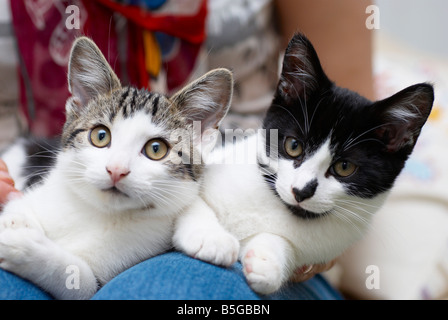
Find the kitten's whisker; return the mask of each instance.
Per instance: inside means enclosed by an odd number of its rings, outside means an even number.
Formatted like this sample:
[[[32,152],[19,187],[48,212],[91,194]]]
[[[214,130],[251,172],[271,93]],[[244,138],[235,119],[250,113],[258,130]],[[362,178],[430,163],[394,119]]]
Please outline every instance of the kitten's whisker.
[[[338,208],[334,210],[333,209],[333,213],[335,217],[336,217],[343,222],[347,223],[348,224],[354,228],[360,235],[363,235],[364,233],[348,216],[343,212],[341,212],[337,209],[340,209]]]
[[[345,212],[349,214],[353,217],[359,221],[369,223],[369,219],[360,215],[360,214],[345,207],[335,204],[336,207],[340,209],[345,210]],[[353,208],[364,212],[368,214],[368,215],[372,215],[372,213],[368,211],[357,206],[352,206]]]
[[[373,232],[378,234],[382,234],[381,230],[378,230],[373,222],[373,220],[361,217],[354,212],[346,208],[342,208],[347,213],[354,217],[355,219],[358,218],[358,221],[362,222],[364,224],[368,227],[370,232]],[[373,212],[365,211],[368,215],[374,215],[374,213]],[[359,210],[363,211],[362,208],[356,208]],[[365,232],[362,234],[363,235]]]
[[[360,234],[364,234],[363,233],[355,223],[355,221],[364,225],[367,227],[371,227],[371,220],[367,219],[366,218],[359,215],[355,212],[346,208],[338,206],[336,206],[337,210],[340,214],[344,216],[350,221],[352,226],[354,226],[358,231],[359,229]],[[344,211],[339,211],[339,210],[343,210]],[[351,217],[352,219],[349,218]]]
[[[57,156],[57,154],[51,155],[47,155],[42,152],[43,153],[38,152],[38,153],[31,155],[28,156],[28,158],[46,158],[50,159],[55,160]]]
[[[280,105],[276,104],[272,104],[272,107],[277,107],[282,109],[289,113],[289,114],[296,123],[297,125],[300,129],[303,134],[305,134],[305,132],[300,124],[293,114],[286,108]]]
[[[376,209],[378,209],[382,207],[380,206],[374,205],[359,201],[352,200],[348,199],[338,199],[335,201],[341,202],[347,204],[358,205],[370,207]]]
[[[317,110],[319,107],[324,98],[325,95],[328,90],[323,94],[323,96],[316,105],[316,108],[315,106],[314,111],[310,121],[310,127],[311,127],[313,120]]]
[[[374,127],[365,131],[349,141],[348,142],[349,138],[342,146],[343,150],[345,151],[351,148],[353,143],[363,136],[367,134],[372,131],[389,124],[390,123],[386,123]],[[381,143],[383,143],[378,139],[374,139]]]
[[[29,180],[30,178],[39,176],[43,176],[47,174],[48,174],[49,171],[44,169],[41,170],[32,172],[33,173],[27,174],[27,175],[23,177],[25,181]]]
[[[379,144],[383,144],[383,141],[380,140],[376,138],[366,138],[368,139],[364,139],[359,141],[355,143],[353,143],[344,149],[344,151],[348,150],[353,147],[361,143],[368,141],[375,141],[381,143]]]
[[[300,98],[298,99],[299,101],[302,112],[304,119],[305,134],[309,134],[308,118],[307,101],[306,95],[306,91],[305,89],[304,96],[305,96],[304,99]],[[305,102],[306,103],[303,103],[303,99]]]

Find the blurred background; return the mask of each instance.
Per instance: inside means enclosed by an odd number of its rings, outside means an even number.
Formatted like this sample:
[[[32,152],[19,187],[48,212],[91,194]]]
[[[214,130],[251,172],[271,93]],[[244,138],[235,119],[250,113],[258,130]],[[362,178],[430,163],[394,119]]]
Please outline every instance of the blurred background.
[[[336,1],[316,0],[139,0],[118,1],[100,0],[90,1],[72,0],[0,0],[0,151],[18,136],[29,133],[41,136],[58,135],[64,120],[64,102],[69,94],[66,83],[67,60],[71,43],[77,35],[84,34],[92,37],[102,50],[124,84],[131,84],[170,94],[187,82],[213,67],[229,67],[235,74],[236,84],[233,105],[225,127],[257,127],[272,97],[277,81],[282,52],[294,31],[303,31],[315,46],[325,70],[331,79],[372,99],[382,99],[412,84],[426,82],[434,83],[436,96],[433,111],[415,149],[388,202],[375,218],[370,234],[340,259],[339,264],[325,275],[351,299],[448,299],[448,183],[448,42],[448,2],[441,0],[340,0]],[[366,283],[369,273],[365,271],[372,265],[379,268],[380,288],[368,289]],[[368,5],[375,5],[377,29],[367,29],[366,20],[373,14],[365,12]],[[65,9],[74,4],[80,12]]]
[[[407,44],[416,50],[421,51],[425,51],[437,55],[441,58],[448,56],[448,42],[444,37],[444,30],[448,30],[448,21],[445,16],[448,12],[448,2],[441,0],[431,0],[427,1],[413,0],[397,0],[393,1],[381,0],[376,0],[374,3],[380,8],[381,16],[380,31],[387,34],[403,44]]]
[[[373,33],[373,71],[375,95],[377,99],[384,98],[405,87],[420,82],[431,82],[435,89],[435,101],[431,115],[421,134],[415,149],[398,180],[388,201],[376,216],[370,233],[363,241],[341,258],[342,272],[339,285],[347,293],[352,294],[356,297],[388,299],[448,299],[448,170],[446,166],[448,159],[448,40],[445,30],[448,30],[448,2],[440,0],[421,1],[417,0],[375,0],[375,4],[380,10],[380,28]],[[379,289],[367,289],[366,280],[369,275],[366,271],[368,265],[377,266],[380,273]]]

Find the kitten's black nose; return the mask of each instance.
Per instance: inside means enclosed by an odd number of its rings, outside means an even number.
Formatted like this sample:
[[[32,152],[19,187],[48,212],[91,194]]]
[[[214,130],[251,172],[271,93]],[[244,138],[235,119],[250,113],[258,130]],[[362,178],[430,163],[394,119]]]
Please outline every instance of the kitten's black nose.
[[[297,202],[301,202],[312,197],[314,195],[318,185],[317,179],[314,179],[306,184],[304,188],[300,189],[294,188],[292,190],[294,194],[295,198]]]

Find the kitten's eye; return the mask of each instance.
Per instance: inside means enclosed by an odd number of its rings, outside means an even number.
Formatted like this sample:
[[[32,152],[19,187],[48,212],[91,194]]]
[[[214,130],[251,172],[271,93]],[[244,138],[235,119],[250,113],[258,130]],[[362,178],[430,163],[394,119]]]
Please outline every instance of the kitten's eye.
[[[347,177],[351,175],[356,171],[358,167],[352,163],[347,161],[338,161],[338,162],[334,164],[333,169],[335,173],[336,174],[341,177]]]
[[[101,148],[105,147],[109,145],[111,141],[111,134],[108,128],[102,125],[100,125],[91,130],[89,138],[91,144],[95,146],[96,147]]]
[[[289,156],[295,158],[301,155],[303,151],[303,147],[301,143],[296,139],[292,137],[288,137],[285,141],[284,148],[285,146],[285,150]]]
[[[143,149],[143,153],[149,158],[153,160],[160,160],[165,157],[168,153],[169,149],[167,143],[160,139],[154,139],[147,142]]]

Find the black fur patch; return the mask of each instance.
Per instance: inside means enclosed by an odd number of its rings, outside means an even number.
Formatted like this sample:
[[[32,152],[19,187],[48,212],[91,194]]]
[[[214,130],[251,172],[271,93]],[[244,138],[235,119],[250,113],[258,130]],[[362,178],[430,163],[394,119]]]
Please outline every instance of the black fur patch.
[[[23,169],[23,176],[27,177],[26,183],[26,187],[31,187],[41,182],[43,178],[48,172],[54,164],[56,159],[56,153],[59,152],[60,146],[60,138],[54,138],[52,139],[29,139],[25,144],[25,151],[27,155],[27,160]]]
[[[154,97],[153,103],[152,116],[155,116],[157,114],[159,101],[160,97],[158,95]]]

